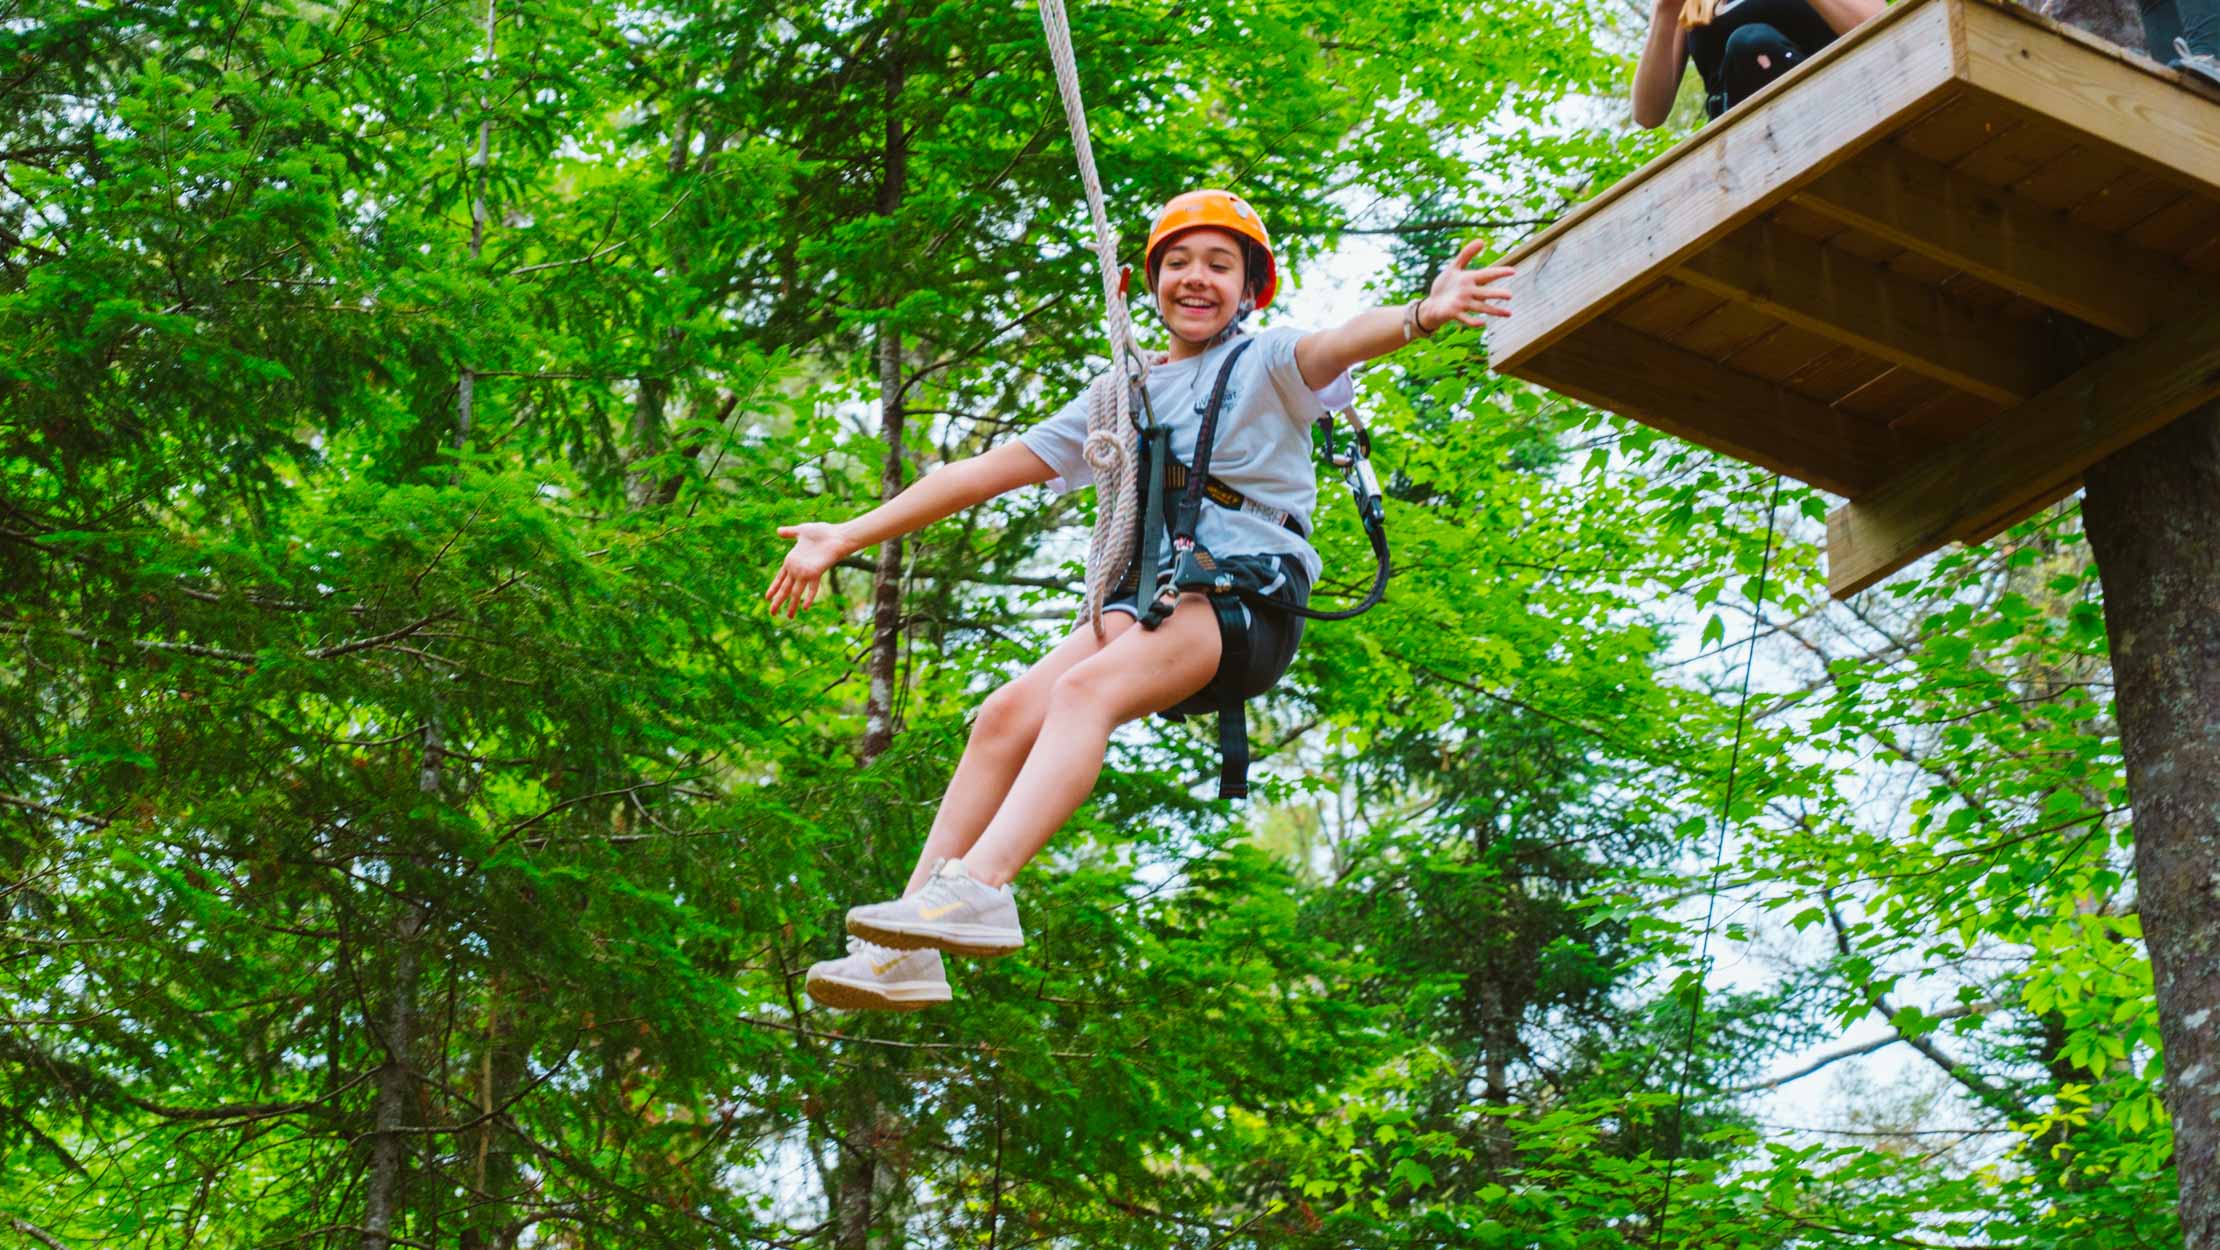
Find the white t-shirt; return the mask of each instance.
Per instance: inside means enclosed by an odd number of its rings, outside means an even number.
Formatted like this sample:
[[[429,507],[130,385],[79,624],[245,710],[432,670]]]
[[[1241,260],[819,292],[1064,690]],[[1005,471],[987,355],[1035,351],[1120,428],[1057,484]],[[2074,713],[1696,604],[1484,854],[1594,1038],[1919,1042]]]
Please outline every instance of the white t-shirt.
[[[1189,360],[1151,365],[1146,386],[1156,420],[1169,427],[1172,454],[1192,466],[1202,417],[1226,355],[1245,337],[1255,341],[1233,368],[1219,414],[1209,473],[1261,505],[1286,511],[1309,533],[1318,489],[1312,442],[1313,421],[1350,400],[1354,388],[1346,373],[1316,392],[1304,382],[1295,360],[1294,346],[1306,331],[1277,326],[1253,336],[1239,336]],[[1286,554],[1298,560],[1313,585],[1323,568],[1314,547],[1282,525],[1205,500],[1197,524],[1197,542],[1215,555]],[[1048,484],[1058,494],[1092,484],[1091,470],[1084,458],[1088,402],[1085,393],[1019,436],[1058,476]],[[1169,540],[1157,529],[1169,568]]]

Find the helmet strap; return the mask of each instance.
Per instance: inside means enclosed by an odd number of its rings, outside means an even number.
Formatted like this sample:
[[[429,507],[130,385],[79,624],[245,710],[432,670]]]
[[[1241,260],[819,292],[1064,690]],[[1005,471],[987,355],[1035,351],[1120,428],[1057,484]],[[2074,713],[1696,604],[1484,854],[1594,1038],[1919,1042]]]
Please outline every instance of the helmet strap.
[[[1240,335],[1247,315],[1252,309],[1251,301],[1244,297],[1235,316],[1204,345],[1206,350],[1220,345]]]

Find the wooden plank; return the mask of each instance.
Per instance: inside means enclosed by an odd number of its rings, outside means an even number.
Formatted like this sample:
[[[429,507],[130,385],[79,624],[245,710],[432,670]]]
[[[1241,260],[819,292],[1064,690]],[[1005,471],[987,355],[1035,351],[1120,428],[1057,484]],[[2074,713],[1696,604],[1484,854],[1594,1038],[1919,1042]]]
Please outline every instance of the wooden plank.
[[[1816,401],[1825,402],[1796,386],[1795,381],[1824,359],[1841,351],[1842,346],[1788,323],[1773,318],[1771,331],[1719,359],[1719,364],[1762,381],[1783,385]],[[1750,305],[1742,305],[1746,309],[1764,315]]]
[[[1847,347],[1838,346],[1784,381],[1791,389],[1833,407],[1842,399],[1867,387],[1881,374],[1894,371],[1892,366]]]
[[[1780,322],[1735,301],[1720,301],[1718,305],[1674,332],[1655,336],[1664,341],[1713,362],[1721,361],[1760,342],[1781,327]],[[1707,292],[1695,292],[1709,299],[1719,300]]]
[[[1645,292],[1623,302],[1611,311],[1610,317],[1654,338],[1675,343],[1685,331],[1722,306],[1722,301],[1716,296],[1695,289],[1677,281],[1667,279]]]
[[[2108,235],[2126,235],[2132,227],[2146,220],[2184,194],[2178,184],[2141,170],[2131,170],[2066,212],[2066,219],[2077,228]]]
[[[1998,403],[2018,403],[2037,393],[2047,381],[2043,344],[2023,327],[1969,310],[1934,290],[1836,250],[1814,243],[1761,221],[1722,239],[1687,260],[1676,273],[1690,285],[1744,301],[1788,323]]]
[[[1772,210],[1765,219],[1777,226],[1815,241],[1854,250],[1861,243],[1882,249],[1880,253],[1868,258],[1878,260],[1898,250],[1850,230],[1834,220],[1802,208],[1791,202],[1783,202]]]
[[[2220,237],[2220,201],[2185,195],[2165,209],[2139,223],[2122,236],[2129,242],[2161,254],[2178,257],[2193,246]]]
[[[2206,304],[2095,361],[2025,404],[1999,415],[1972,435],[1930,453],[1871,493],[1837,510],[1829,517],[1829,590],[1838,599],[1871,585],[1959,534],[1993,533],[2062,494],[2088,467],[2220,394],[2220,304]]]
[[[1603,407],[1732,456],[1765,466],[1837,494],[1854,495],[1879,484],[1901,457],[1899,441],[1886,430],[1835,411],[1782,386],[1754,379],[1605,319],[1598,319],[1522,366],[1522,376],[1584,402]]]
[[[2177,85],[2173,74],[2085,33],[2047,21],[2023,8],[1972,0],[1964,6],[1965,77],[1974,88],[2104,141],[2129,160],[2211,194],[2220,193],[2220,104]]]
[[[2144,332],[2180,295],[2184,274],[2165,259],[2071,226],[2061,216],[1883,143],[1812,182],[1797,194],[1798,203],[2119,335],[2132,338]]]
[[[1917,439],[1928,445],[1939,445],[1970,435],[2001,412],[2000,406],[1960,391],[1941,391],[1917,406],[1906,406],[1889,425],[1900,433]]]
[[[2100,197],[2130,171],[2130,167],[2112,155],[2106,146],[2091,140],[2077,145],[2052,164],[2014,186],[2015,192],[2029,201],[2070,216],[2074,209],[2094,197]]]
[[[1948,164],[1953,171],[1991,185],[2018,190],[2023,182],[2035,176],[2076,146],[2076,135],[2065,128],[2024,119],[2019,124],[2009,127],[1990,142]],[[2009,115],[2009,111],[1998,107],[1985,96],[1970,97],[1987,104],[2000,115]]]
[[[1849,414],[1896,429],[1902,418],[1947,393],[1957,394],[1934,380],[1898,367],[1875,362],[1879,370],[1855,390],[1838,397],[1831,405]]]
[[[1993,102],[1968,95],[1957,95],[1926,116],[1896,132],[1893,140],[1926,159],[1948,164],[1992,142],[2017,122],[2001,117]]]
[[[1905,0],[1854,30],[1769,88],[1765,96],[1737,108],[1506,258],[1520,270],[1518,314],[1490,328],[1491,355],[1497,369],[1518,375],[1518,366],[1722,234],[1788,196],[1798,183],[1839,163],[1956,89],[1949,16],[1963,0]]]

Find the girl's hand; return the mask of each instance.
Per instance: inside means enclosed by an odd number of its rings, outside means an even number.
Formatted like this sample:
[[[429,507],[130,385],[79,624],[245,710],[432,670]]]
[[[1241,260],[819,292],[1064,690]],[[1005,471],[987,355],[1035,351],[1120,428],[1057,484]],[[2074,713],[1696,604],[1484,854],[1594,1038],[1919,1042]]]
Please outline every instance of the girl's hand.
[[[1507,288],[1489,285],[1515,275],[1515,269],[1501,265],[1473,271],[1465,267],[1486,245],[1486,239],[1475,239],[1464,246],[1454,260],[1437,278],[1430,293],[1419,307],[1421,328],[1430,332],[1454,319],[1470,326],[1481,326],[1483,316],[1507,317],[1511,312],[1506,305],[1512,294]]]
[[[777,532],[780,537],[795,539],[794,547],[786,556],[765,595],[774,616],[784,607],[790,619],[816,601],[822,576],[835,564],[855,550],[837,525],[826,523],[807,523],[802,525],[780,527]]]

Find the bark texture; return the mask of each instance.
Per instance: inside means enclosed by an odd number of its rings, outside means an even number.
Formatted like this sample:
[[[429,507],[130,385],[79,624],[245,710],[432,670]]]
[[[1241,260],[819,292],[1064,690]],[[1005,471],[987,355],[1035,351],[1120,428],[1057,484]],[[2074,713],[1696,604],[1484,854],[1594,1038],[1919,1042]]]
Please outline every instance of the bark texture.
[[[2165,1099],[2173,1124],[2185,1250],[2220,1250],[2220,403],[2193,413],[2105,461],[2088,473],[2082,511],[2102,577],[2119,718],[2135,831],[2135,868],[2143,929],[2153,964],[2166,1071]]]
[[[873,1228],[883,1215],[882,1199],[901,1184],[901,1169],[887,1158],[887,1146],[899,1137],[902,1126],[875,1093],[866,1089],[858,1099],[846,1100],[830,1202],[834,1250],[869,1250]],[[902,540],[897,536],[879,545],[872,584],[872,645],[869,657],[865,733],[858,753],[862,764],[871,765],[891,747],[895,734],[902,622],[901,603]],[[909,140],[900,105],[905,80],[902,10],[897,6],[888,22],[889,42],[884,83],[885,133],[877,209],[889,219],[900,209],[906,190]],[[890,321],[880,327],[875,347],[885,453],[879,495],[883,503],[902,491],[904,417],[902,332]],[[875,857],[888,849],[866,842],[865,855]]]
[[[881,544],[873,577],[873,645],[870,658],[866,734],[860,755],[867,765],[890,748],[895,730],[894,700],[900,641],[900,577],[904,544],[898,537]],[[903,489],[903,436],[905,420],[900,330],[890,322],[880,328],[877,347],[882,432],[885,448],[880,491],[881,502],[892,500]],[[905,75],[898,42],[890,51],[885,91],[886,125],[883,174],[878,197],[879,214],[890,218],[898,211],[906,191],[908,136],[903,124],[900,101]],[[900,30],[900,12],[897,8],[892,28]]]
[[[412,1091],[413,1073],[407,1059],[415,1036],[416,939],[421,921],[413,908],[408,908],[396,923],[392,949],[393,984],[384,1025],[374,1031],[382,1041],[387,1055],[377,1075],[373,1139],[366,1182],[362,1250],[388,1250],[405,1183],[406,1139],[404,1120]]]
[[[894,711],[901,638],[901,577],[904,543],[898,536],[881,543],[874,568],[872,603],[873,641],[869,661],[865,735],[859,755],[866,766],[890,749],[895,731]],[[902,437],[905,419],[901,395],[901,352],[899,332],[889,327],[880,332],[879,355],[883,439],[886,447],[880,491],[881,502],[893,499],[903,487]]]
[[[2142,923],[2154,970],[2166,1069],[2165,1101],[2173,1124],[2185,1250],[2220,1250],[2220,959],[2220,405],[2209,405],[2115,455],[2085,475],[2084,519],[2103,582],[2117,705],[2136,837],[2135,866]],[[2140,10],[2133,0],[2036,0],[2039,13],[2136,51],[2146,42]]]

